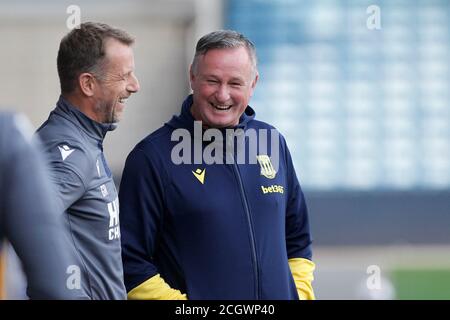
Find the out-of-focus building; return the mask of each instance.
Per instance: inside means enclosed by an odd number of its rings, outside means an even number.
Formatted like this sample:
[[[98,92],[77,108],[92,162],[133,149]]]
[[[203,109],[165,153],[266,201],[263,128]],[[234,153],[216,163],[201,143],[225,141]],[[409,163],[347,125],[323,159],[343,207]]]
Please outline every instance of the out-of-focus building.
[[[231,0],[227,2],[226,26],[246,33],[258,47],[260,80],[252,102],[260,119],[270,120],[285,136],[290,147],[299,177],[309,203],[318,269],[316,284],[318,298],[326,299],[450,298],[449,284],[442,279],[450,279],[450,261],[446,257],[450,242],[450,28],[450,2],[442,0],[391,1],[387,0],[363,1]]]
[[[126,156],[136,143],[179,111],[184,96],[189,93],[188,70],[194,52],[196,40],[203,34],[223,26],[222,1],[191,0],[137,0],[124,2],[116,0],[76,1],[43,0],[38,3],[30,0],[9,1],[0,0],[0,34],[3,44],[0,53],[0,62],[2,73],[0,80],[0,108],[13,107],[18,111],[25,113],[37,128],[46,119],[50,111],[54,108],[60,91],[56,63],[57,54],[60,41],[74,21],[73,16],[75,10],[71,6],[76,5],[79,10],[81,22],[92,21],[102,22],[124,29],[136,37],[135,52],[136,74],[141,84],[141,92],[128,101],[124,117],[117,130],[108,134],[105,144],[105,153],[116,178],[120,177]]]

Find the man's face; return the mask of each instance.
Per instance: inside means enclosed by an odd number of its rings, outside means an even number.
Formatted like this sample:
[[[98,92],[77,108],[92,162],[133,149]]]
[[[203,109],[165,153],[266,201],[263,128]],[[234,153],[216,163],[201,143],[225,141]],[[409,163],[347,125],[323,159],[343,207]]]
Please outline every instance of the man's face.
[[[201,120],[205,126],[216,128],[232,127],[237,125],[240,117],[246,108],[255,88],[258,77],[257,72],[253,68],[251,59],[245,47],[225,49],[213,49],[208,51],[205,55],[198,57],[198,62],[196,68],[191,67],[190,74],[191,87],[193,91],[193,103],[191,111],[196,120]]]
[[[125,102],[128,97],[139,90],[139,83],[134,73],[134,57],[132,48],[114,39],[108,39],[105,45],[105,57],[102,71],[102,76],[98,79],[99,89],[94,96],[95,102],[95,111],[98,121],[102,123],[112,123],[119,122],[122,116],[123,111],[125,107]]]

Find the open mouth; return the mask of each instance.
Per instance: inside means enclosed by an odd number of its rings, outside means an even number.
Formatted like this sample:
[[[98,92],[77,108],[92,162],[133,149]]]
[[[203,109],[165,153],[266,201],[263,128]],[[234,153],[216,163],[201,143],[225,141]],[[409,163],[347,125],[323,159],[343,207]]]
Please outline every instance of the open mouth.
[[[122,97],[121,98],[120,97],[118,101],[120,102],[118,103],[124,104],[128,98],[129,97]]]
[[[211,103],[210,104],[211,106],[217,110],[224,111],[231,109],[232,105],[219,105]]]

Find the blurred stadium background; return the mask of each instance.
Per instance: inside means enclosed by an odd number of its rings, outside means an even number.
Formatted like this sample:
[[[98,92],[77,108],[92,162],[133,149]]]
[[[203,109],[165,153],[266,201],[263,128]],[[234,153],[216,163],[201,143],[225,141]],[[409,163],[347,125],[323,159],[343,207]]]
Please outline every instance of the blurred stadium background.
[[[259,119],[273,123],[286,137],[309,205],[317,270],[314,285],[318,299],[450,299],[450,2],[446,0],[315,0],[136,0],[132,1],[104,0],[90,1],[22,0],[14,1],[0,0],[0,37],[3,42],[0,58],[2,71],[0,101],[1,109],[13,109],[25,113],[37,128],[46,118],[58,99],[59,86],[56,68],[56,55],[60,40],[66,32],[67,6],[75,4],[81,8],[81,21],[100,21],[123,28],[136,36],[135,60],[142,91],[128,101],[128,109],[118,129],[107,136],[105,147],[108,160],[119,183],[126,155],[138,141],[179,111],[180,104],[189,90],[187,71],[194,52],[194,46],[200,36],[215,29],[228,28],[241,31],[254,41],[258,50],[260,79],[252,103]],[[20,298],[15,271],[18,267],[11,261],[7,266],[10,298]],[[372,13],[366,9],[373,4],[380,9],[380,29],[370,29],[367,25]],[[369,284],[379,274],[380,282],[375,288]],[[379,272],[370,272],[374,265]]]

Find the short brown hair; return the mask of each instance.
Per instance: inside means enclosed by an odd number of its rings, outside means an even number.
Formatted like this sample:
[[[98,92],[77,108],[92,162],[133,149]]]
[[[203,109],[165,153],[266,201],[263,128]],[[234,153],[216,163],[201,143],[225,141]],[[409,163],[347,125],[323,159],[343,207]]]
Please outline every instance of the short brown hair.
[[[117,40],[126,45],[132,45],[134,42],[134,38],[124,31],[110,26],[104,23],[86,22],[69,32],[61,41],[58,52],[57,61],[58,74],[60,79],[61,93],[71,93],[76,87],[76,82],[79,75],[84,72],[99,73],[97,69],[101,64],[105,54],[104,46],[107,39],[112,38]]]

